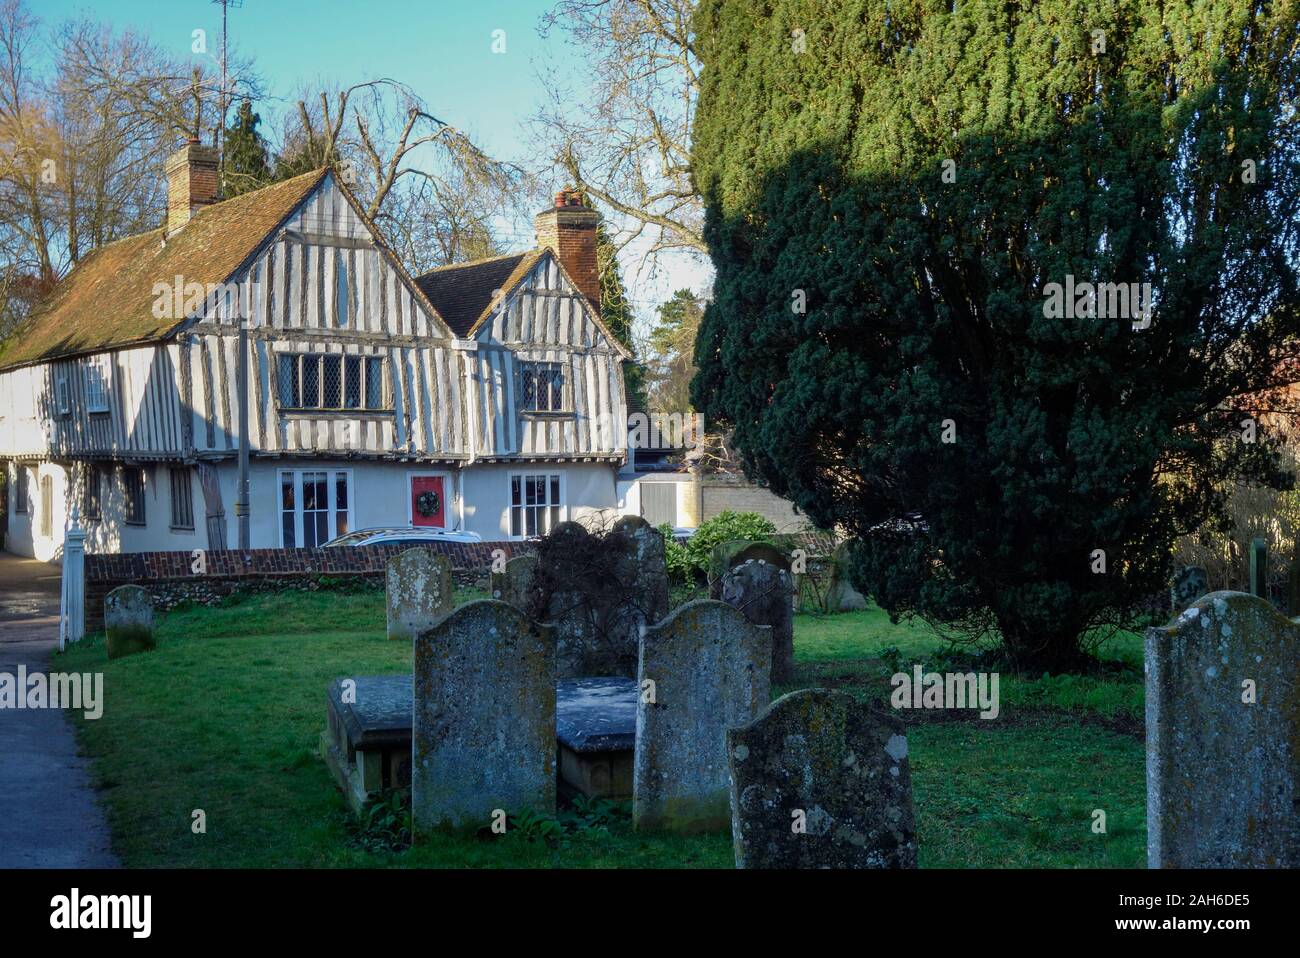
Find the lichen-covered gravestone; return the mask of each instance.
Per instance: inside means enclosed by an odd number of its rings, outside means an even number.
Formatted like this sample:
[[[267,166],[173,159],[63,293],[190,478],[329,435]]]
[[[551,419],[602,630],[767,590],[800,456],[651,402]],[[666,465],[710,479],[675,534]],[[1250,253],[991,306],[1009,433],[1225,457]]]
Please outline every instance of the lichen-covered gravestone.
[[[755,540],[728,540],[717,544],[711,550],[707,575],[710,598],[720,600],[723,580],[726,573],[736,566],[752,559],[760,559],[771,564],[791,569],[790,558],[780,549],[771,543]]]
[[[1171,611],[1174,616],[1183,611],[1208,592],[1208,576],[1203,568],[1196,566],[1185,566],[1175,577],[1171,586]]]
[[[794,578],[788,567],[759,558],[747,560],[729,570],[722,578],[721,600],[741,611],[752,623],[772,627],[772,683],[789,682],[793,676],[793,612]]]
[[[1151,868],[1300,867],[1300,684],[1297,680],[1297,663],[1300,659],[1300,625],[1283,617],[1265,599],[1237,592],[1214,592],[1201,598],[1166,627],[1149,629],[1145,643],[1148,861]]]
[[[415,638],[412,732],[412,821],[417,838],[439,828],[474,829],[528,809],[547,814],[554,812],[556,792],[556,692],[553,630],[528,619],[518,609],[493,599],[463,604]]]
[[[538,587],[537,567],[539,562],[534,554],[524,554],[510,559],[505,563],[503,572],[491,574],[492,598],[509,603],[522,611],[527,611],[533,604],[533,598]]]
[[[104,599],[104,621],[108,659],[113,659],[155,648],[153,603],[151,594],[144,588],[134,585],[126,585],[113,589]]]
[[[450,561],[446,557],[422,548],[413,548],[389,559],[386,570],[387,635],[390,640],[411,641],[454,607]]]
[[[915,868],[918,860],[906,735],[899,719],[859,703],[845,693],[822,689],[806,689],[781,697],[752,723],[727,731],[733,840],[737,868]]]
[[[725,829],[730,821],[725,729],[751,721],[768,703],[772,629],[750,623],[736,608],[715,600],[697,600],[679,607],[662,622],[645,630],[640,643],[637,716],[633,777],[633,819],[635,828],[693,832]]]

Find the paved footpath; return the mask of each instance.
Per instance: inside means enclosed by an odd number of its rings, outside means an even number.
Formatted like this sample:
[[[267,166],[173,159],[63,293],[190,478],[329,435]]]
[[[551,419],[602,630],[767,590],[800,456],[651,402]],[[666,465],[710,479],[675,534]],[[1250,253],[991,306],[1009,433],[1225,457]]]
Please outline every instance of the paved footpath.
[[[108,826],[91,784],[89,762],[78,755],[71,719],[60,709],[0,709],[0,868],[89,868],[118,867],[110,848]],[[48,671],[51,651],[58,646],[59,566],[19,558],[0,551],[0,671],[16,677],[19,664],[29,671]]]

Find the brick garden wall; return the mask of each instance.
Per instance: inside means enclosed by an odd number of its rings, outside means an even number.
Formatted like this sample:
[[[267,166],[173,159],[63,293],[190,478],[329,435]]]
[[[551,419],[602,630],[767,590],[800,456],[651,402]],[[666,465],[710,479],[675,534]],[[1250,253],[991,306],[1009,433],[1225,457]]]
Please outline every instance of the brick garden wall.
[[[317,590],[325,583],[368,583],[382,589],[388,559],[412,547],[403,544],[362,547],[338,547],[326,549],[261,549],[204,552],[205,571],[200,575],[192,571],[196,559],[191,551],[176,551],[85,555],[87,632],[102,629],[103,599],[112,589],[125,584],[136,584],[149,589],[159,610],[171,609],[185,600],[209,605],[233,593],[254,593],[290,589]],[[445,542],[419,546],[450,557],[455,583],[469,587],[487,581],[494,551],[500,548],[508,558],[532,549],[528,542],[493,542],[465,543]]]

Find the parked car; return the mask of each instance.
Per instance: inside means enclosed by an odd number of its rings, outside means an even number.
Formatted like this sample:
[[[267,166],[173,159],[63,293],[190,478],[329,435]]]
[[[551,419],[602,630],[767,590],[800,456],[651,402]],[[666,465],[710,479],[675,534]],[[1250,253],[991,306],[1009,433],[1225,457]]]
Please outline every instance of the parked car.
[[[437,542],[450,542],[473,543],[481,542],[482,538],[478,533],[414,527],[375,527],[348,532],[325,543],[323,547],[388,545],[406,545],[415,546]]]

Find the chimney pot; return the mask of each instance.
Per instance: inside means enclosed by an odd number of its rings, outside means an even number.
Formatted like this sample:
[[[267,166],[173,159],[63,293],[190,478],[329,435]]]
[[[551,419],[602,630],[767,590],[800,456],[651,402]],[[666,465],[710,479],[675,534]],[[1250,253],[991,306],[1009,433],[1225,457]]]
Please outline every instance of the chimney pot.
[[[202,146],[196,137],[190,137],[186,144],[169,158],[165,167],[168,185],[168,209],[166,232],[169,235],[184,227],[200,208],[218,201],[218,154],[214,148]]]
[[[584,203],[581,192],[573,188],[565,188],[556,193],[553,207],[542,211],[535,218],[538,246],[551,250],[582,293],[589,299],[598,312],[600,308],[600,289],[596,247],[597,231],[600,215]]]

